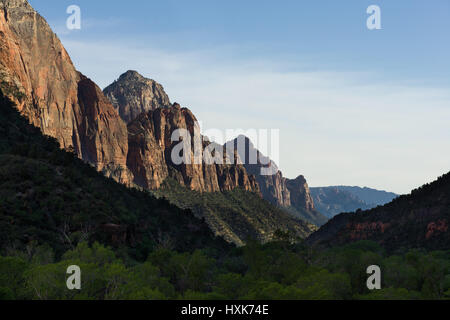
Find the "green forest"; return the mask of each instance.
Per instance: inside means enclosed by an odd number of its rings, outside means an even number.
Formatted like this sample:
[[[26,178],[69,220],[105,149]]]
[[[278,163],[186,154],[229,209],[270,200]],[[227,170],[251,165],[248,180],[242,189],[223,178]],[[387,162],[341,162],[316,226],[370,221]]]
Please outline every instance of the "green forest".
[[[176,299],[200,300],[257,299],[267,300],[276,299],[301,300],[341,299],[450,299],[450,253],[438,251],[429,253],[418,250],[411,250],[393,255],[386,255],[383,249],[374,242],[364,241],[342,247],[316,251],[300,243],[292,244],[287,234],[279,232],[280,239],[266,244],[250,243],[244,247],[232,249],[219,255],[217,251],[205,249],[191,252],[180,252],[164,248],[159,248],[149,253],[145,261],[139,262],[128,256],[97,243],[89,245],[85,242],[79,243],[75,249],[67,251],[58,262],[51,248],[47,246],[28,247],[27,251],[0,258],[0,299],[122,299],[149,299],[153,300]],[[382,272],[382,290],[369,291],[366,286],[366,267],[373,264],[380,265]],[[77,265],[81,267],[82,290],[68,290],[66,286],[66,268],[71,265]]]

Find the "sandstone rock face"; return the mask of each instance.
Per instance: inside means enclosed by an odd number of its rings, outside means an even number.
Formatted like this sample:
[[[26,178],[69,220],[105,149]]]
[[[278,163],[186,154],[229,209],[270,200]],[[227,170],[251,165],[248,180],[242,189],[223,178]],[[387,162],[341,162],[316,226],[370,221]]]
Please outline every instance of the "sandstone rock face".
[[[80,142],[75,145],[76,150],[80,150],[81,158],[88,162],[96,165],[97,169],[102,171],[105,175],[114,178],[120,182],[128,185],[132,180],[132,176],[126,165],[128,150],[128,134],[126,125],[121,119],[117,112],[111,105],[100,89],[94,82],[80,74],[80,80],[78,84],[78,101],[81,112],[76,112],[75,117],[77,121],[78,129],[78,135]]]
[[[128,146],[126,126],[120,118],[114,108],[103,95],[101,91],[94,83],[83,76],[75,69],[69,56],[60,41],[43,18],[24,0],[0,0],[0,90],[15,102],[20,112],[33,124],[41,129],[43,133],[57,139],[62,148],[73,149],[79,157],[89,162],[98,169],[124,183],[128,183],[131,177],[126,167],[126,158]]]
[[[190,189],[202,192],[208,192],[227,191],[239,187],[249,191],[259,192],[258,184],[253,176],[249,176],[242,165],[225,164],[227,159],[237,164],[237,154],[229,155],[221,149],[220,157],[224,159],[222,164],[207,162],[195,152],[194,146],[197,145],[199,150],[203,153],[205,149],[214,146],[201,137],[196,118],[189,109],[181,108],[177,103],[168,108],[160,108],[142,114],[128,125],[129,139],[129,148],[127,164],[134,176],[134,184],[152,190],[158,189],[167,177],[173,178]],[[191,150],[189,160],[182,163],[173,162],[172,151],[181,142],[172,140],[172,135],[176,129],[183,129],[189,133]]]
[[[135,71],[128,71],[119,77],[119,79],[104,89],[104,95],[108,98],[119,113],[122,119],[127,123],[128,123],[135,119],[142,113],[162,107],[169,107],[171,104],[169,98],[161,85],[153,80],[145,78]]]

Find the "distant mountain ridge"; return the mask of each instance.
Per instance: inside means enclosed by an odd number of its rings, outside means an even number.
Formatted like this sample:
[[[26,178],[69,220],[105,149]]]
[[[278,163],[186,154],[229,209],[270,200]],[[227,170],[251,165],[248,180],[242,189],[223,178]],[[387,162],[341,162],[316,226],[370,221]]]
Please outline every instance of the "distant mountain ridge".
[[[365,187],[365,188],[348,186],[331,186],[329,187],[311,187],[310,190],[316,206],[317,210],[329,218],[331,218],[339,213],[355,211],[359,209],[366,210],[373,208],[379,205],[383,205],[395,199],[398,195],[391,192],[382,191]]]
[[[369,210],[350,213],[341,213],[333,218],[307,239],[308,243],[315,245],[336,246],[362,240],[368,240],[375,241],[391,251],[403,248],[421,248],[435,250],[448,250],[450,243],[449,221],[450,217],[450,173],[447,173],[436,180],[413,191],[408,195],[399,196],[389,203]]]
[[[399,196],[398,194],[391,192],[384,191],[366,187],[350,186],[337,186],[339,189],[347,191],[353,194],[366,203],[370,205],[383,205],[390,202],[394,199]]]

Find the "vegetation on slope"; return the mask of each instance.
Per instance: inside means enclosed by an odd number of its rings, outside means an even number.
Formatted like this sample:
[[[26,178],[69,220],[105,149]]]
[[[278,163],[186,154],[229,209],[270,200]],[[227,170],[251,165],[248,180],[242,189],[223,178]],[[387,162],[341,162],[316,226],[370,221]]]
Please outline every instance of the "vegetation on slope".
[[[156,196],[165,198],[174,204],[182,208],[190,209],[199,217],[204,217],[206,221],[217,235],[223,236],[226,240],[237,245],[242,245],[248,240],[254,240],[266,242],[272,239],[275,232],[279,230],[290,232],[299,238],[305,238],[316,230],[316,227],[292,216],[283,210],[272,205],[268,202],[260,198],[257,194],[240,189],[225,192],[205,193],[190,190],[181,185],[173,179],[167,179],[159,190],[154,192]]]

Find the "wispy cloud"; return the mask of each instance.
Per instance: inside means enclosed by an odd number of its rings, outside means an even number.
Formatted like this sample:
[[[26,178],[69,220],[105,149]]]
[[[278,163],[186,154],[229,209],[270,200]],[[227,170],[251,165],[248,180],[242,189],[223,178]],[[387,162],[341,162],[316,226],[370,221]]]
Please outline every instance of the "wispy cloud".
[[[369,186],[404,193],[450,170],[450,91],[446,88],[432,87],[415,78],[407,83],[398,83],[384,79],[383,73],[363,72],[310,71],[288,60],[282,61],[235,58],[232,51],[240,49],[228,47],[184,52],[158,50],[144,42],[139,46],[133,45],[122,39],[112,42],[78,42],[65,39],[64,43],[80,71],[89,76],[103,88],[127,70],[133,69],[162,83],[172,100],[191,108],[205,128],[277,128],[281,129],[281,144],[280,167],[288,177],[304,174],[312,185],[334,185],[339,184]]]

